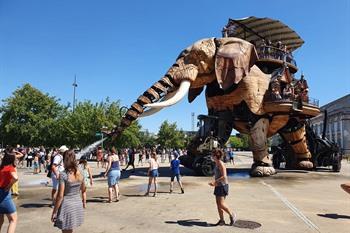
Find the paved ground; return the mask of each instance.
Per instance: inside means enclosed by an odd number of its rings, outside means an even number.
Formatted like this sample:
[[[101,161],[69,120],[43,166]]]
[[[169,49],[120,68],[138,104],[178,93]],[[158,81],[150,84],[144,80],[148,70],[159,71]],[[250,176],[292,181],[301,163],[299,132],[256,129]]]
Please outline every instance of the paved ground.
[[[229,206],[236,211],[238,218],[236,226],[211,227],[209,223],[214,223],[218,220],[212,188],[207,185],[211,178],[205,177],[195,177],[191,171],[183,169],[184,175],[185,194],[168,194],[168,168],[164,166],[160,171],[160,193],[156,198],[150,197],[143,197],[146,187],[147,180],[145,168],[139,167],[135,174],[125,173],[120,185],[122,196],[119,203],[106,203],[107,199],[106,179],[96,178],[94,186],[88,189],[88,206],[85,212],[85,223],[76,232],[100,233],[105,232],[212,232],[281,232],[285,233],[308,232],[349,232],[350,220],[350,196],[340,189],[339,185],[350,180],[350,164],[344,160],[341,173],[333,173],[325,169],[318,172],[290,171],[280,171],[277,175],[267,178],[249,178],[248,173],[251,162],[251,154],[242,152],[238,155],[235,167],[227,166],[230,177],[230,194],[226,201]],[[50,187],[45,187],[46,175],[34,175],[24,169],[19,171],[21,182],[20,197],[16,202],[18,207],[19,219],[17,232],[33,232],[40,233],[59,232],[50,221],[51,210],[49,203]],[[97,169],[93,163],[94,175],[98,175],[102,170]],[[250,227],[255,229],[246,229]]]

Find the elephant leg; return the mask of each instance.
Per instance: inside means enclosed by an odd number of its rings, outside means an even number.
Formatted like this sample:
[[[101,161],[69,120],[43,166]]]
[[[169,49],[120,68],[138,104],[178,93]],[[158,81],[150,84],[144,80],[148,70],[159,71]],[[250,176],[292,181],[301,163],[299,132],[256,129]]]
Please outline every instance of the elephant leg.
[[[285,141],[289,144],[293,151],[295,158],[295,163],[290,165],[294,168],[299,169],[312,169],[314,164],[310,161],[312,156],[308,148],[306,138],[305,125],[303,125],[303,126],[296,130],[291,132],[282,132],[282,135]]]
[[[269,155],[268,151],[267,140],[267,136],[269,125],[269,120],[265,118],[260,118],[250,130],[249,134],[250,138],[251,149],[253,153],[254,162],[250,172],[251,176],[261,177],[265,176],[269,176],[275,174],[276,172],[272,165],[272,162]]]

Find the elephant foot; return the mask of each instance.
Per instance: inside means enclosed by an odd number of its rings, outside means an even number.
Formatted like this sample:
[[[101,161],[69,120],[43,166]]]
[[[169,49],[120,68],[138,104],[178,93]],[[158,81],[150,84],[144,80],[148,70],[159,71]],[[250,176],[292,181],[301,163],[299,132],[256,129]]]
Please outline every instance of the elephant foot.
[[[276,174],[276,172],[272,165],[266,163],[260,162],[254,162],[251,169],[250,174],[253,177],[263,177],[270,176]]]
[[[312,162],[308,160],[303,160],[296,163],[296,169],[309,170],[314,168],[312,167],[314,167]]]

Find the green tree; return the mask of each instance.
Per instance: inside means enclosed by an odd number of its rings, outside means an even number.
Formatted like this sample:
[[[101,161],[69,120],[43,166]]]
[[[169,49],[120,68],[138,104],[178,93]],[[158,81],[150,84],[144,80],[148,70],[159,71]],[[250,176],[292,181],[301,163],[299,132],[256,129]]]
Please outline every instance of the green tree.
[[[247,134],[241,134],[241,138],[242,142],[243,143],[242,148],[249,150],[250,146],[249,137]]]
[[[17,144],[21,144],[33,146],[46,145],[53,145],[55,140],[56,121],[67,112],[67,109],[59,104],[56,98],[43,93],[29,84],[26,84],[14,91],[12,96],[4,100],[4,104],[0,109],[1,114],[0,131],[4,143],[12,145]]]
[[[236,136],[230,136],[230,137],[228,141],[228,142],[231,146],[232,147],[237,148],[241,148],[243,147],[243,143],[242,139]]]
[[[76,107],[74,112],[70,112],[67,116],[61,119],[58,124],[64,128],[61,131],[61,137],[65,144],[72,146],[84,147],[99,139],[95,134],[101,132],[102,128],[111,129],[120,124],[122,112],[119,101],[111,102],[107,99],[99,103],[93,103],[89,101],[79,102]],[[115,142],[111,142],[114,146],[121,147],[135,147],[140,145],[140,126],[136,121],[119,136]]]
[[[100,139],[95,135],[104,127],[111,129],[120,124],[121,116],[126,112],[120,106],[119,101],[111,102],[107,99],[99,103],[93,103],[89,101],[79,102],[76,107],[74,112],[68,110],[68,106],[65,107],[60,104],[57,99],[41,92],[37,89],[26,83],[24,86],[15,90],[12,96],[2,102],[5,104],[0,108],[0,130],[1,140],[6,144],[14,145],[21,144],[28,146],[37,146],[41,145],[48,146],[58,146],[64,144],[71,147],[84,147]],[[127,147],[135,147],[141,144],[140,135],[140,126],[136,120],[131,126],[127,128],[117,140],[112,142],[114,146]]]
[[[146,147],[150,148],[156,146],[157,142],[157,138],[156,135],[150,133],[146,130],[147,131],[140,131],[140,137],[141,145],[142,147]]]
[[[168,148],[183,148],[185,143],[185,135],[182,131],[177,129],[177,127],[176,123],[169,124],[168,121],[164,121],[161,125],[159,130],[158,135],[157,141],[160,146]]]

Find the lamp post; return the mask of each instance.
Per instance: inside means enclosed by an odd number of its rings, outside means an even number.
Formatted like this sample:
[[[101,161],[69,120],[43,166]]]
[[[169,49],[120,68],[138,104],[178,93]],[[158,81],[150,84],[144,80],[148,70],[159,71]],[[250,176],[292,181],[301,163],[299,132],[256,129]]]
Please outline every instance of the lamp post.
[[[78,86],[76,80],[76,74],[75,76],[74,83],[72,84],[73,86],[74,91],[73,92],[73,113],[75,109],[76,98],[75,96],[76,94],[76,87]]]
[[[102,126],[101,131],[101,136],[102,144],[101,142],[102,148],[103,150],[103,142],[104,136],[103,131],[109,129],[105,126]]]

